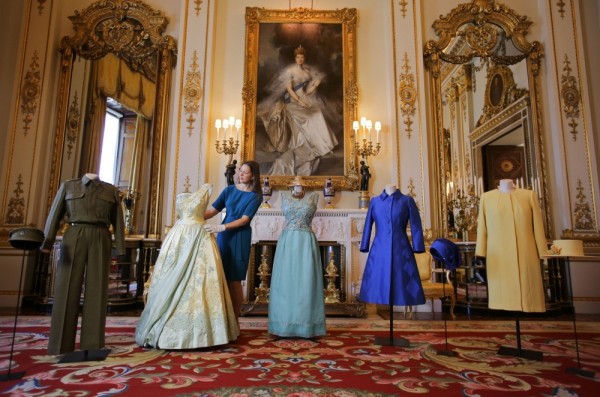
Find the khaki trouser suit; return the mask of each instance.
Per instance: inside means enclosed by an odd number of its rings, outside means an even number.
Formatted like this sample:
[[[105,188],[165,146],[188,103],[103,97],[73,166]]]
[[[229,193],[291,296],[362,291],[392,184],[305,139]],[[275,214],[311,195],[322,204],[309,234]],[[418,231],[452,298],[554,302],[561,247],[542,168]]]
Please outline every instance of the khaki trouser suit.
[[[45,227],[45,239],[42,245],[43,250],[52,248],[56,233],[65,214],[69,226],[62,239],[60,258],[55,279],[54,299],[48,348],[48,354],[61,354],[74,351],[77,328],[77,323],[82,286],[85,278],[82,320],[81,321],[80,350],[100,349],[105,345],[104,338],[107,306],[108,276],[112,250],[112,242],[109,226],[113,225],[117,255],[125,255],[124,224],[118,189],[112,185],[97,179],[90,179],[87,175],[79,179],[69,180],[62,184],[53,202]]]

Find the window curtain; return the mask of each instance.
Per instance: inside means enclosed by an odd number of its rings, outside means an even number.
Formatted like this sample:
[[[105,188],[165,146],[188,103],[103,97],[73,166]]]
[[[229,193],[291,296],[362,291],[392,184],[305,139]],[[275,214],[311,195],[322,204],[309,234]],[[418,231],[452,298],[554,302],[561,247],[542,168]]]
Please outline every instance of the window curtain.
[[[102,142],[104,130],[105,116],[107,108],[106,101],[109,96],[145,119],[142,123],[139,116],[136,127],[144,129],[142,144],[146,140],[153,116],[156,96],[156,85],[141,73],[132,71],[123,60],[112,54],[108,54],[94,62],[90,75],[90,83],[89,105],[86,111],[86,116],[80,166],[80,175],[88,172],[99,173]],[[136,129],[136,146],[138,138],[138,133]],[[134,183],[134,179],[130,179],[130,183]],[[137,152],[136,159],[141,152]]]

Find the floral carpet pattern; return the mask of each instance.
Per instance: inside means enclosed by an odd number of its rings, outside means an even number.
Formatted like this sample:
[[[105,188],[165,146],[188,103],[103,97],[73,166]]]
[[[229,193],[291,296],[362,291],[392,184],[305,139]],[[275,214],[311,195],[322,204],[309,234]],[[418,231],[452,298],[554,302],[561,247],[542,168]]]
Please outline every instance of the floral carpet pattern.
[[[20,317],[14,340],[14,351],[10,367],[10,373],[24,372],[22,378],[0,382],[0,395],[23,396],[224,396],[246,397],[291,396],[297,397],[408,396],[600,396],[600,322],[577,323],[578,338],[576,347],[572,322],[521,321],[521,348],[543,353],[542,361],[497,354],[501,346],[516,347],[515,324],[508,321],[448,321],[448,336],[446,340],[442,321],[398,321],[394,327],[394,337],[408,339],[409,347],[382,346],[375,341],[388,338],[389,322],[351,319],[328,319],[328,335],[316,339],[276,338],[266,332],[266,319],[241,318],[242,335],[235,343],[211,348],[182,351],[168,351],[139,348],[134,342],[135,317],[108,317],[106,343],[110,353],[104,361],[58,363],[59,357],[46,354],[50,318],[43,316]],[[13,335],[13,318],[0,316],[0,374],[7,374]],[[571,373],[567,369],[580,367],[591,373],[591,377]],[[456,356],[437,354],[447,346]]]

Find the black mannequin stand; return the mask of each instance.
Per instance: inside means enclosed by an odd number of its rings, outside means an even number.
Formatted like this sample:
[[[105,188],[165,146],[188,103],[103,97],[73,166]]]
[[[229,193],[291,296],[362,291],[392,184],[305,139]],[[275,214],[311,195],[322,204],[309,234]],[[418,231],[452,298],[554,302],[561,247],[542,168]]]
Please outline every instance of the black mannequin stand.
[[[391,304],[389,309],[390,311],[390,320],[389,337],[376,337],[374,342],[376,345],[387,346],[404,347],[408,347],[410,344],[408,340],[404,338],[394,338],[393,333],[393,319],[394,315],[393,308],[393,304]]]
[[[8,370],[6,374],[0,375],[0,381],[7,381],[19,379],[25,375],[25,371],[19,372],[11,372],[12,361],[14,349],[14,344],[16,332],[17,321],[19,310],[20,304],[20,297],[22,277],[23,274],[24,260],[26,253],[27,252],[23,251],[23,257],[21,267],[19,282],[17,302],[17,306],[15,310],[15,314],[14,319],[12,340],[8,366]]]
[[[568,279],[569,294],[571,305],[573,309],[573,313],[572,313],[574,333],[576,350],[577,364],[577,368],[573,367],[566,368],[567,373],[578,375],[585,377],[592,378],[595,376],[595,372],[587,370],[581,368],[579,351],[578,342],[578,336],[576,324],[576,312],[575,307],[573,303],[573,293],[571,276],[570,267],[570,257],[566,257],[565,260],[566,272],[566,276]]]
[[[447,321],[447,316],[442,303],[442,312],[444,323],[445,345],[445,349],[436,351],[436,354],[451,357],[457,356],[457,353],[453,351],[448,349],[448,344]],[[445,292],[446,281],[444,278],[442,286],[443,295],[444,295],[443,299],[443,303],[445,303],[447,299]],[[447,273],[445,271],[445,264],[446,263],[442,262],[442,268],[444,271],[444,276],[447,277]]]
[[[394,289],[393,276],[393,266],[391,266],[391,273],[392,277],[390,279],[389,307],[390,322],[389,327],[389,338],[381,337],[376,337],[374,342],[376,345],[387,346],[404,347],[408,347],[410,344],[408,340],[404,338],[394,338],[393,333],[393,321],[394,315],[393,306],[393,293]]]
[[[18,293],[14,318],[11,347],[8,364],[8,370],[6,374],[0,375],[0,381],[7,381],[19,379],[25,375],[25,371],[17,372],[11,372],[15,338],[16,334],[16,330],[20,308],[21,290],[23,272],[25,261],[26,251],[37,249],[41,246],[44,236],[41,230],[29,227],[23,227],[11,231],[9,235],[9,242],[12,247],[23,250],[18,289]]]
[[[523,349],[522,350],[521,344],[520,321],[520,317],[517,312],[516,319],[516,330],[517,348],[508,347],[502,346],[498,351],[498,355],[504,355],[517,357],[524,358],[532,360],[543,361],[543,355],[541,352]]]
[[[64,355],[58,362],[61,363],[83,362],[92,361],[101,361],[105,360],[109,353],[110,353],[111,349],[96,349],[94,350],[83,350],[71,352]]]

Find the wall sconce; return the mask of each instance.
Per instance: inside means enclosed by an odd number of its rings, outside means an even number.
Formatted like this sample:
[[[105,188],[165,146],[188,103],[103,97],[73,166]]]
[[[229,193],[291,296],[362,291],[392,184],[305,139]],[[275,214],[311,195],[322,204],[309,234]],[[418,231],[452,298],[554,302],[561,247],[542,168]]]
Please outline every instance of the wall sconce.
[[[371,175],[368,163],[368,157],[378,155],[382,146],[379,141],[379,134],[382,127],[379,121],[375,122],[374,127],[376,138],[375,144],[373,141],[373,123],[365,117],[361,117],[360,121],[353,121],[352,127],[354,131],[354,135],[355,139],[354,148],[356,155],[362,157],[360,169],[361,180],[360,180],[359,203],[359,208],[364,209],[368,208],[370,202],[369,189],[369,182]],[[359,136],[358,128],[362,128],[362,140]]]
[[[218,118],[215,122],[215,127],[217,130],[216,149],[218,154],[224,154],[229,156],[225,174],[229,185],[233,180],[233,176],[235,173],[235,166],[231,167],[234,154],[236,154],[239,147],[239,142],[240,128],[242,127],[242,123],[240,119],[235,119],[232,115],[230,117],[222,120]],[[223,130],[223,136],[220,140],[220,133],[221,127]],[[236,130],[235,134],[234,133],[234,127]],[[235,141],[234,140],[234,135],[235,135]]]

